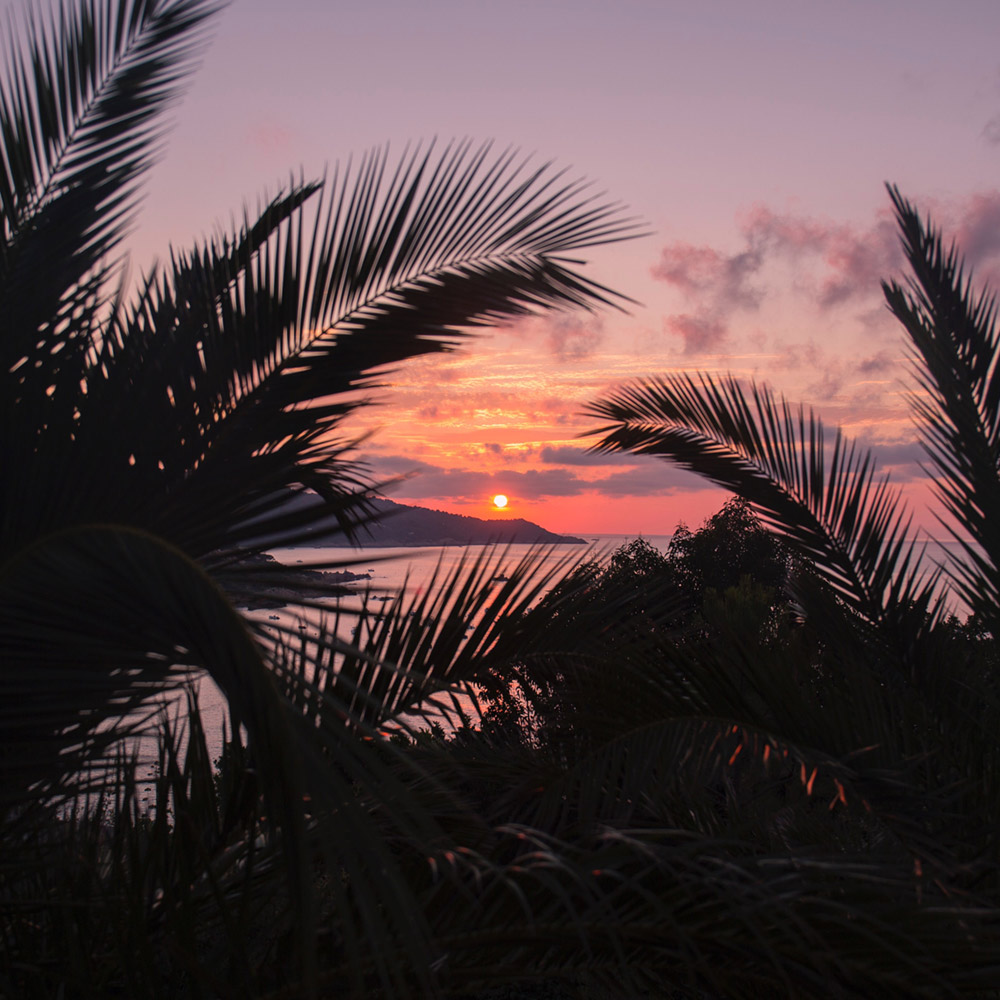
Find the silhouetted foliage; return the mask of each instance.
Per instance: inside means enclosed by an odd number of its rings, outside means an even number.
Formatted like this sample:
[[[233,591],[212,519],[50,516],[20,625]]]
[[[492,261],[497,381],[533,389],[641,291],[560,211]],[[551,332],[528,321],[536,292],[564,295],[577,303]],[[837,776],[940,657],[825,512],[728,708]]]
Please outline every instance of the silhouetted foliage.
[[[739,585],[744,577],[771,591],[777,597],[785,587],[788,570],[788,558],[785,548],[757,517],[748,501],[740,497],[732,497],[694,533],[682,525],[675,529],[667,555],[676,580],[696,605],[709,588],[719,593]]]
[[[985,955],[997,943],[991,917],[974,930],[964,924],[969,912],[1000,914],[1000,852],[996,829],[998,699],[996,686],[997,554],[995,519],[984,516],[1000,480],[997,427],[1000,420],[1000,347],[993,294],[973,292],[956,255],[895,190],[890,190],[913,276],[906,287],[887,282],[886,297],[916,347],[918,392],[911,399],[956,543],[943,572],[928,564],[902,496],[876,475],[874,458],[841,434],[828,435],[815,414],[791,406],[764,387],[705,376],[670,375],[625,386],[591,408],[605,422],[598,448],[664,456],[736,493],[777,535],[792,571],[784,578],[791,616],[754,629],[775,589],[744,574],[705,589],[701,612],[709,627],[696,656],[661,655],[629,689],[633,702],[642,706],[629,722],[608,726],[604,754],[589,754],[591,777],[633,803],[640,789],[629,757],[642,749],[647,774],[660,763],[660,782],[673,770],[682,775],[669,794],[647,795],[643,811],[707,833],[726,830],[767,852],[781,849],[838,866],[866,856],[881,875],[910,881],[908,912],[898,911],[899,929],[939,922],[925,958],[958,926],[969,931],[949,963],[938,966],[938,984],[919,983],[900,969],[912,992],[978,995],[995,987],[994,968]],[[862,920],[882,905],[852,875],[837,895]],[[975,613],[964,622],[946,613],[956,593]],[[765,579],[777,584],[783,562],[760,557]],[[861,995],[881,995],[868,970],[854,984]],[[729,569],[705,547],[707,569]],[[697,539],[680,537],[685,552],[698,552]],[[609,685],[601,711],[614,717]],[[828,980],[818,992],[840,995]],[[908,894],[888,893],[902,905]]]
[[[456,804],[384,735],[468,687],[469,662],[496,643],[500,613],[537,599],[529,586],[496,599],[478,577],[459,601],[421,604],[421,615],[393,618],[366,608],[351,625],[327,621],[309,641],[287,620],[265,628],[245,607],[279,580],[294,615],[315,616],[340,585],[316,574],[308,585],[255,556],[335,523],[349,540],[373,517],[373,481],[354,459],[347,420],[394,364],[453,348],[475,327],[557,306],[591,308],[623,301],[580,271],[580,249],[636,235],[635,225],[576,181],[518,155],[464,142],[408,148],[397,164],[379,149],[314,181],[292,181],[216,236],[174,249],[131,288],[120,245],[140,206],[140,183],[162,147],[163,116],[200,57],[218,0],[69,0],[58,10],[33,9],[25,33],[6,50],[0,108],[0,985],[2,996],[252,995],[280,987],[309,996],[327,989],[359,996],[433,994],[463,961],[435,965],[442,952],[457,956],[440,890],[505,870],[493,833]],[[237,739],[214,776],[193,705],[173,721],[155,709],[203,672],[209,674],[227,698]],[[122,750],[142,734],[160,741],[159,770],[140,795],[139,762]],[[456,853],[455,828],[468,833],[480,870],[433,867]],[[496,925],[516,926],[507,896],[497,894]]]
[[[784,590],[788,561],[784,548],[762,524],[744,500],[731,498],[694,533],[679,524],[665,553],[641,537],[622,544],[605,562],[586,562],[557,586],[544,602],[558,654],[533,657],[485,680],[484,689],[490,706],[485,725],[504,731],[520,732],[529,743],[545,745],[563,755],[577,753],[588,736],[576,725],[579,715],[577,701],[598,698],[596,688],[608,683],[609,660],[620,666],[668,649],[694,656],[692,649],[722,635],[724,641],[776,638],[785,604]],[[601,658],[599,671],[581,667],[562,637],[576,637],[580,654]]]
[[[884,287],[916,350],[919,393],[912,402],[958,545],[945,570],[927,569],[902,498],[876,476],[873,457],[764,388],[677,374],[627,386],[591,408],[604,422],[598,447],[669,457],[740,496],[661,555],[641,540],[565,576],[487,552],[412,595],[371,595],[350,620],[303,590],[291,596],[297,614],[331,613],[315,635],[262,627],[238,609],[275,571],[251,557],[264,543],[301,538],[332,513],[349,536],[370,517],[370,482],[352,463],[341,425],[385,366],[451,346],[465,328],[554,304],[590,305],[615,299],[575,270],[578,248],[632,234],[616,207],[590,201],[580,186],[466,144],[408,155],[394,172],[380,153],[324,185],[293,184],[231,234],[176,254],[131,295],[119,285],[114,255],[160,133],[158,116],[197,54],[211,0],[93,0],[34,30],[25,56],[12,51],[0,107],[0,333],[0,644],[0,994],[11,997],[548,995],[715,998],[984,997],[996,990],[1000,933],[1000,761],[996,634],[1000,613],[1000,348],[993,297],[973,294],[954,251],[892,190],[913,281]],[[214,768],[196,702],[182,691],[199,670],[215,677],[238,719]],[[156,733],[155,774],[143,774],[128,741],[141,730]],[[163,692],[184,698],[174,718],[154,708]],[[952,593],[974,610],[964,623],[948,614]],[[495,702],[482,721],[473,708],[484,690]],[[290,511],[289,489],[309,499]]]

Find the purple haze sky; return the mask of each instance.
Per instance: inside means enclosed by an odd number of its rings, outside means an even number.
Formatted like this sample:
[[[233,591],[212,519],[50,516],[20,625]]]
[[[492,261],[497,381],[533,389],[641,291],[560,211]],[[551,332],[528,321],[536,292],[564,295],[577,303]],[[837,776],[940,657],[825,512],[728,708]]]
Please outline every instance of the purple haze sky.
[[[408,141],[469,136],[517,146],[585,175],[649,223],[653,237],[592,252],[592,275],[643,303],[629,314],[532,320],[473,343],[464,356],[421,362],[402,372],[375,418],[384,428],[364,448],[378,473],[419,472],[392,495],[395,499],[482,515],[493,492],[510,495],[509,513],[572,532],[668,532],[681,517],[696,523],[718,506],[720,494],[661,463],[584,456],[577,435],[593,424],[579,408],[607,387],[638,375],[683,369],[753,376],[808,404],[877,448],[883,464],[923,502],[914,436],[900,398],[906,370],[900,335],[880,302],[878,279],[898,271],[900,260],[883,183],[890,180],[958,237],[982,275],[1000,274],[1000,5],[993,0],[941,2],[672,2],[661,0],[412,3],[234,0],[217,21],[214,40],[176,115],[165,157],[152,172],[142,218],[130,245],[137,270],[174,243],[183,247],[298,171],[318,176],[328,164],[387,141],[399,153]]]

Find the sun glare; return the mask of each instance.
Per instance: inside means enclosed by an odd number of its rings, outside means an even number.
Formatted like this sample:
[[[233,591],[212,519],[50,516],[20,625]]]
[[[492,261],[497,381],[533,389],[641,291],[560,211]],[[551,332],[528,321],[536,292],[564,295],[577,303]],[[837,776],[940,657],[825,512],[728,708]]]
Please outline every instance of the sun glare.
[[[493,504],[498,509],[502,509],[506,507],[508,503],[508,496],[501,494],[493,496]]]

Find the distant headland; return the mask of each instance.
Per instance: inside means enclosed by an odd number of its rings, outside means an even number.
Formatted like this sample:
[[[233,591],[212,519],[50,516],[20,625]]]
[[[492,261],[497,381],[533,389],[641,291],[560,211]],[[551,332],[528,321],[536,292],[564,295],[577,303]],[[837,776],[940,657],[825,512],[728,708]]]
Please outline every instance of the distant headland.
[[[584,539],[552,532],[530,521],[520,518],[486,519],[397,503],[384,498],[376,498],[372,502],[380,518],[360,533],[359,540],[363,547],[443,546],[490,544],[586,544]]]
[[[397,503],[382,497],[371,497],[366,504],[376,516],[372,522],[357,529],[356,544],[361,547],[426,547],[504,544],[586,544],[586,539],[552,532],[528,520],[508,517],[492,520]],[[294,544],[314,547],[348,545],[334,513],[328,513],[316,520],[309,518],[309,524]],[[283,509],[291,517],[321,502],[315,494],[308,492],[290,495]],[[264,545],[278,543],[278,539],[265,537],[256,541]]]

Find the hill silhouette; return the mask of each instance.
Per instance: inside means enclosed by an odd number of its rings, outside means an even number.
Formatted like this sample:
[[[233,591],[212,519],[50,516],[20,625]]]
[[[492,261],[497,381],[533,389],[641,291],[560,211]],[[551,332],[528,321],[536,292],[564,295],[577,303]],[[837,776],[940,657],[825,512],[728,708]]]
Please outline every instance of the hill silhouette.
[[[367,501],[378,517],[373,522],[359,529],[357,541],[360,547],[407,547],[456,546],[488,544],[586,544],[586,540],[578,537],[554,533],[533,522],[520,518],[487,519],[455,514],[413,505],[400,504],[382,497],[375,497]],[[294,544],[306,546],[342,546],[346,544],[335,513],[317,518],[313,514],[303,526],[305,536],[300,536]],[[305,511],[322,503],[314,493],[289,494],[282,508],[288,518],[295,520]],[[264,535],[256,541],[264,546],[282,543],[280,537]]]
[[[437,546],[501,543],[528,544],[542,543],[555,544],[585,544],[585,539],[555,533],[523,518],[486,519],[397,503],[384,498],[377,498],[373,502],[381,518],[362,533],[361,542],[364,547]]]

